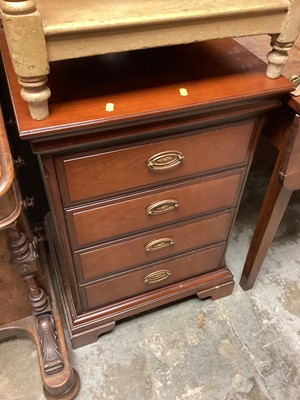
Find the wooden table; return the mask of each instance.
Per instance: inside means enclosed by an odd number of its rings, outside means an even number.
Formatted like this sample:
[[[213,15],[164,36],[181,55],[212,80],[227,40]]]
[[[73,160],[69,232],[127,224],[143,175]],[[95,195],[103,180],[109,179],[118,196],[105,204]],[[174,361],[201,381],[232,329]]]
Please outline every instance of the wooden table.
[[[49,71],[49,62],[74,58],[168,45],[183,44],[212,39],[268,34],[272,35],[271,45],[273,49],[268,56],[267,76],[274,78],[279,76],[288,57],[286,52],[291,48],[298,35],[300,26],[300,0],[228,0],[224,1],[204,0],[159,0],[155,1],[121,0],[71,0],[64,2],[57,0],[2,0],[0,4],[3,24],[15,72],[22,87],[21,96],[28,104],[33,119],[43,119],[48,117],[48,100],[51,91],[46,84]]]
[[[300,103],[300,98],[289,95],[284,99],[284,104],[279,112],[277,111],[271,117],[265,129],[265,133],[278,150],[278,154],[276,162],[268,188],[260,212],[243,271],[240,284],[245,291],[252,288],[271,244],[274,236],[294,190],[300,189],[300,125],[299,121]]]
[[[72,346],[77,347],[95,341],[100,334],[112,330],[118,320],[196,294],[202,299],[209,297],[216,299],[231,293],[234,285],[233,277],[226,264],[226,250],[259,134],[270,111],[281,106],[281,97],[292,89],[292,83],[284,77],[273,80],[266,77],[264,63],[232,39],[222,39],[181,46],[173,46],[79,60],[69,60],[54,64],[55,72],[49,77],[55,90],[51,100],[52,113],[47,120],[33,121],[19,94],[19,88],[4,41],[2,45],[5,66],[19,134],[23,140],[30,140],[33,152],[37,154],[52,213],[47,217],[48,237],[56,263]]]
[[[80,383],[77,372],[71,367],[62,323],[57,305],[52,283],[47,265],[47,258],[42,247],[37,245],[22,209],[22,199],[14,172],[14,166],[0,107],[0,230],[5,230],[7,234],[7,239],[10,252],[12,265],[5,265],[1,269],[0,292],[0,339],[19,336],[29,336],[34,342],[36,346],[45,397],[52,400],[59,399],[71,400],[75,398],[79,390]]]

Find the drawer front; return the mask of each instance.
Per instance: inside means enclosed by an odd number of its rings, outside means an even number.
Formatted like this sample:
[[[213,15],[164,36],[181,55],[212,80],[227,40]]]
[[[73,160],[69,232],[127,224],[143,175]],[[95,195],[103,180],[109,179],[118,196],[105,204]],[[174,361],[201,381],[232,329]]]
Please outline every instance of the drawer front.
[[[178,138],[112,151],[81,154],[57,159],[59,181],[64,203],[69,204],[108,196],[113,193],[119,193],[129,191],[139,187],[145,187],[160,182],[164,182],[213,170],[224,169],[230,165],[241,165],[245,163],[252,134],[254,122],[252,121],[243,124]]]
[[[66,216],[71,242],[74,249],[91,243],[103,241],[109,238],[120,236],[177,221],[220,209],[229,208],[236,204],[240,190],[244,170],[233,173],[218,175],[209,179],[193,180],[186,184],[169,186],[169,190],[161,191],[156,190],[144,195],[128,198],[122,201],[113,202],[100,205],[83,207],[67,211]]]
[[[202,218],[186,224],[178,224],[167,229],[151,232],[151,234],[141,235],[132,239],[117,242],[104,246],[100,246],[75,252],[74,257],[83,281],[90,280],[131,268],[154,262],[163,258],[169,257],[201,247],[226,240],[230,228],[234,209],[208,218]]]
[[[91,309],[96,307],[100,307],[132,297],[152,290],[178,282],[194,277],[198,275],[210,272],[218,268],[223,254],[224,244],[218,246],[189,254],[184,256],[171,259],[166,262],[158,263],[147,268],[142,269],[110,279],[88,286],[82,288],[86,295],[88,308]]]

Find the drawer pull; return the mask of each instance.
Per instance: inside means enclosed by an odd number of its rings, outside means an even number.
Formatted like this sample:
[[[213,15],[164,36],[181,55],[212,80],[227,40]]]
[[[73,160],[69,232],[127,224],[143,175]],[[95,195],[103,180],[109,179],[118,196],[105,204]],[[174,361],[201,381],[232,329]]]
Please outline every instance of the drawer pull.
[[[164,214],[173,210],[179,207],[179,203],[176,200],[172,199],[168,199],[166,200],[161,201],[151,204],[146,210],[147,214],[150,215],[159,215]]]
[[[147,284],[153,284],[164,280],[171,276],[171,271],[167,270],[161,270],[148,274],[148,275],[144,277],[144,283]]]
[[[145,245],[145,251],[148,252],[152,252],[164,249],[165,248],[174,245],[174,240],[171,238],[159,238],[161,239],[154,240]]]
[[[148,159],[147,164],[149,169],[157,171],[159,170],[163,170],[170,169],[177,166],[181,164],[184,159],[184,157],[182,153],[178,151],[165,151],[167,152],[156,153],[158,154],[154,155]]]

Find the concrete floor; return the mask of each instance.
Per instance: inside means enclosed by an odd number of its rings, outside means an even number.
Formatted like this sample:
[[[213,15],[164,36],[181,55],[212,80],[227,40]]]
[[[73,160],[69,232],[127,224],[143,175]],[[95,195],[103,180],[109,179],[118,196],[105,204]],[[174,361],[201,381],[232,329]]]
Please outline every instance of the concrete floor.
[[[300,400],[300,394],[300,191],[294,193],[264,265],[253,289],[244,293],[238,284],[256,218],[270,174],[270,166],[265,157],[259,158],[259,152],[249,177],[227,255],[227,263],[237,283],[231,296],[215,301],[193,298],[117,324],[114,331],[101,337],[98,342],[70,352],[74,366],[79,373],[82,385],[78,400],[242,400]],[[0,343],[0,400],[44,400],[35,348],[29,339],[15,339]],[[292,66],[288,65],[287,74],[300,73],[299,50],[295,46]],[[265,38],[260,41],[247,41],[248,46],[258,52],[266,46]],[[0,268],[7,262],[8,256],[3,253],[0,258]],[[265,155],[265,143],[260,143]]]

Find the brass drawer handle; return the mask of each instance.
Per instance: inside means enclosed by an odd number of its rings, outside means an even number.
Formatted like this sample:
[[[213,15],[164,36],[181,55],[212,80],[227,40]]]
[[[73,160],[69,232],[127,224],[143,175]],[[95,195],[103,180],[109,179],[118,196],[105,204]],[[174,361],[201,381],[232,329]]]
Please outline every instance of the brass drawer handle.
[[[148,274],[148,275],[144,277],[144,283],[147,284],[153,284],[164,280],[171,276],[171,271],[167,270],[161,270]]]
[[[150,242],[146,245],[145,246],[145,251],[148,252],[152,252],[164,249],[165,248],[174,245],[174,241],[172,238],[166,237],[168,238],[161,238]]]
[[[154,155],[148,159],[147,164],[148,168],[155,171],[170,169],[175,167],[181,164],[184,159],[184,157],[182,153],[178,151],[175,151],[171,150],[173,151],[169,151],[158,153]]]
[[[164,214],[173,210],[179,207],[179,204],[176,200],[172,199],[167,199],[162,201],[161,201],[151,204],[146,210],[147,214],[150,215],[159,215]]]

